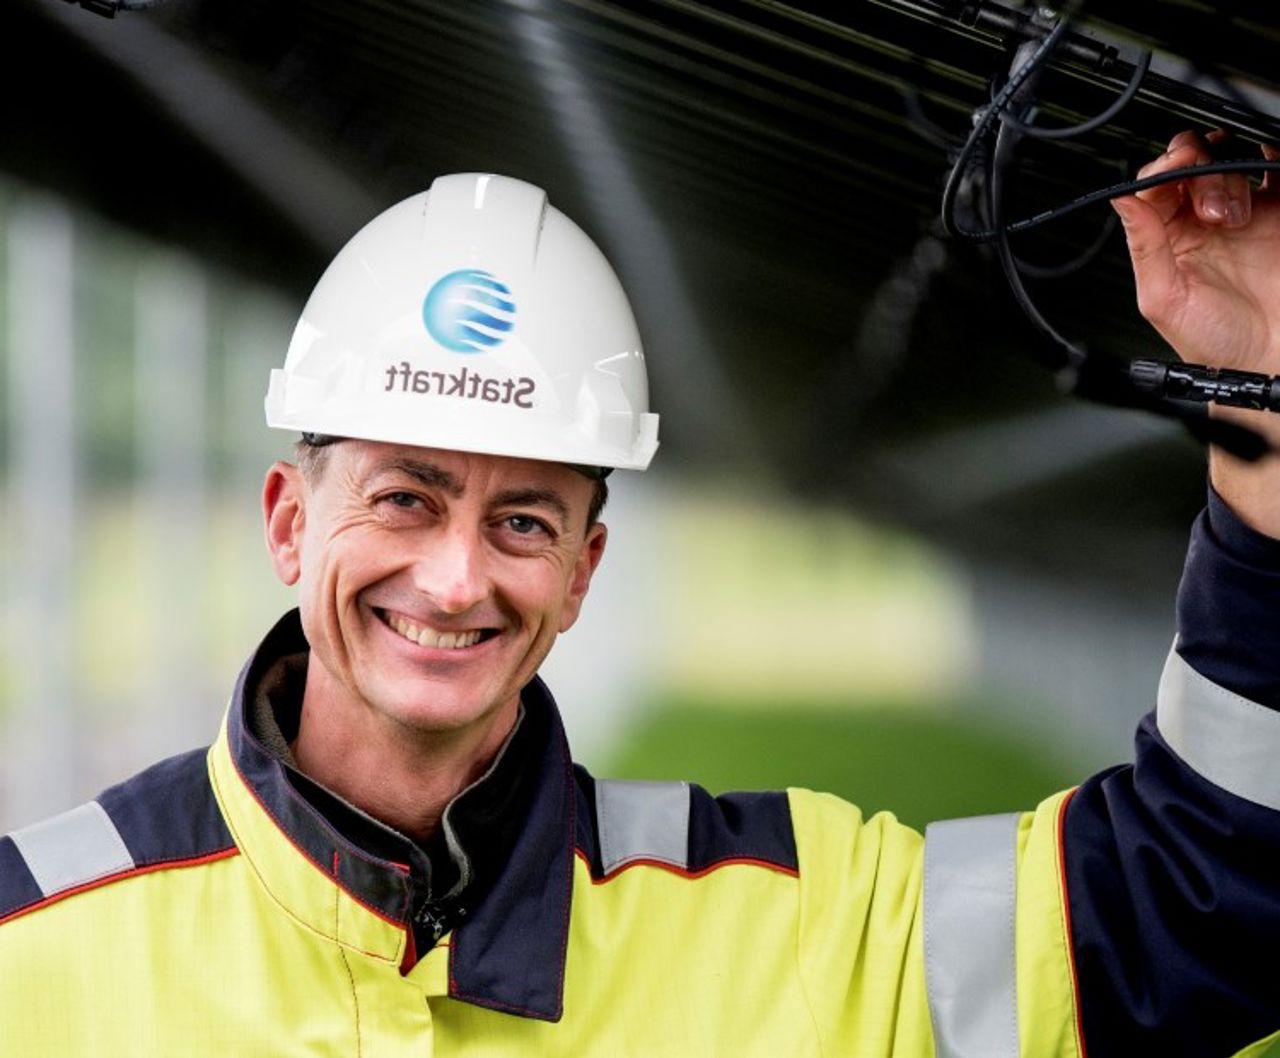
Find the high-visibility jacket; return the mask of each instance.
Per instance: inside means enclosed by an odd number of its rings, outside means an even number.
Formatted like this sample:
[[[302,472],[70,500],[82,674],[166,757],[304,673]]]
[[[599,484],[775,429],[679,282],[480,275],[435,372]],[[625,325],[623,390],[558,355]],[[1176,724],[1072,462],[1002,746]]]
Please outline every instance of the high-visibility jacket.
[[[1270,964],[1280,920],[1280,715],[1210,682],[1174,650],[1165,669],[1156,711],[1139,729],[1136,764],[1109,771],[1024,813],[933,824],[924,838],[883,812],[869,819],[840,798],[804,790],[712,797],[694,784],[600,781],[572,763],[549,692],[536,680],[521,699],[544,733],[527,751],[535,779],[512,844],[482,898],[427,952],[413,952],[406,870],[351,841],[291,785],[281,761],[253,735],[246,721],[255,671],[304,646],[295,614],[271,632],[242,675],[213,747],[166,760],[78,808],[0,839],[0,1054],[67,1058],[356,1056],[363,1058],[508,1055],[1075,1058],[1132,1055],[1258,1056],[1280,1033],[1280,988]]]

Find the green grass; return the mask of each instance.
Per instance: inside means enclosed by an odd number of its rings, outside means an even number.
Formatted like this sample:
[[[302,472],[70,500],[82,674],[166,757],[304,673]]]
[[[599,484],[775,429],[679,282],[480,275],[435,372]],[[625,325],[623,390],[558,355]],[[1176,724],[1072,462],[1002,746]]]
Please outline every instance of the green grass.
[[[717,793],[735,789],[776,789],[795,785],[835,793],[859,805],[866,814],[887,808],[908,824],[919,827],[934,819],[1032,808],[1044,797],[1084,779],[1086,773],[1047,748],[1003,731],[996,722],[977,718],[969,712],[865,706],[843,711],[827,706],[739,710],[693,702],[675,702],[643,715],[620,742],[620,748],[600,774],[619,778],[690,779]]]

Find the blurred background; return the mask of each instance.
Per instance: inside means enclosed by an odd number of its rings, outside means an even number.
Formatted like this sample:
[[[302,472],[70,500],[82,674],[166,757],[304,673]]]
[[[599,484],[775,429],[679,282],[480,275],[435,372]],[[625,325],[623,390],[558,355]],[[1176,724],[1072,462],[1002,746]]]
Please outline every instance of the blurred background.
[[[1173,631],[1173,600],[1189,524],[1204,501],[1203,451],[1174,423],[1067,399],[1029,353],[1034,339],[985,253],[938,237],[938,198],[951,156],[1019,41],[1029,9],[978,0],[175,0],[8,0],[0,40],[0,309],[0,832],[67,808],[162,756],[212,740],[239,667],[291,598],[267,564],[257,500],[264,470],[293,440],[264,426],[262,400],[309,290],[340,245],[375,213],[451,171],[498,171],[537,183],[602,245],[631,294],[645,339],[663,445],[650,473],[614,475],[609,551],[583,616],[545,665],[579,759],[601,775],[695,779],[714,790],[806,784],[911,821],[1022,807],[1128,755],[1133,725],[1150,706]],[[1262,5],[1100,0],[1085,6],[1079,29],[1093,42],[1053,65],[1040,91],[1052,122],[1078,121],[1115,98],[1140,47],[1156,49],[1151,74],[1121,116],[1086,138],[1029,150],[1015,187],[1019,216],[1130,175],[1182,128],[1230,127],[1246,142],[1258,130],[1240,100],[1276,114],[1275,32]],[[1089,346],[1126,357],[1168,354],[1135,313],[1125,251],[1103,205],[1020,241],[1019,254],[1050,264],[1102,239],[1088,268],[1033,288],[1047,315]]]

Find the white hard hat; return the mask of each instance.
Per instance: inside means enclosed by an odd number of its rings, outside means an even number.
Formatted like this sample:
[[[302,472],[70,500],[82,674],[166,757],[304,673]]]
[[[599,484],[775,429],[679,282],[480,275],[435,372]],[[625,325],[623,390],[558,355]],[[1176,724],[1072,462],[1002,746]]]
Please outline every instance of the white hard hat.
[[[602,253],[579,227],[548,203],[541,188],[498,175],[458,174],[438,177],[429,188],[374,217],[336,256],[313,291],[292,338],[283,370],[273,370],[265,403],[268,426],[316,434],[557,461],[589,467],[645,469],[656,451],[658,416],[648,411],[647,375],[638,330],[623,288]]]

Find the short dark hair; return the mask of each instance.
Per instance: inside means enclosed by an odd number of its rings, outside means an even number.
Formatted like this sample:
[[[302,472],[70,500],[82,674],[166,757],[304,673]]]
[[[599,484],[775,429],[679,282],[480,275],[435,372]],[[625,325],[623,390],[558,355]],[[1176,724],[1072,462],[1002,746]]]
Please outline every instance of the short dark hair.
[[[604,476],[593,477],[593,493],[588,510],[587,529],[591,528],[598,520],[607,502],[609,494],[608,482]]]
[[[304,438],[295,443],[295,454],[298,466],[306,480],[311,484],[318,482],[328,461],[329,453],[329,443],[318,444]]]
[[[327,463],[332,444],[341,438],[313,435],[305,435],[295,444],[295,454],[298,466],[307,481],[313,484],[319,480]],[[602,475],[586,475],[591,477],[594,488],[588,511],[586,526],[589,529],[598,522],[608,499],[609,491],[606,477]]]

